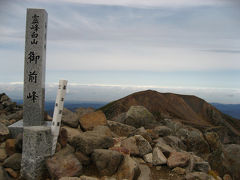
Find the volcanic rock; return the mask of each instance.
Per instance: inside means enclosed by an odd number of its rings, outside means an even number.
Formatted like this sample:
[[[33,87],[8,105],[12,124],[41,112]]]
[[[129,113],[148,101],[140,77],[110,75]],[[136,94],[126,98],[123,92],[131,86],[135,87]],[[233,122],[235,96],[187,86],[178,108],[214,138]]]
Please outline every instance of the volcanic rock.
[[[107,125],[107,122],[105,114],[101,111],[95,111],[97,112],[93,112],[83,115],[82,118],[81,116],[79,120],[81,127],[84,131],[93,130],[94,127],[101,125]]]
[[[116,174],[118,179],[122,179],[135,180],[138,178],[141,172],[139,167],[138,163],[133,160],[129,155],[128,155],[124,156],[124,157],[123,161],[118,169],[117,173]]]
[[[121,123],[113,121],[107,121],[107,124],[111,131],[119,136],[129,136],[136,128],[132,126],[131,126]]]
[[[111,147],[114,145],[114,141],[113,138],[97,133],[99,132],[92,131],[89,131],[82,133],[77,136],[74,137],[71,144],[75,147],[76,151],[80,151],[85,154],[88,155],[92,153],[94,149],[106,149]]]
[[[66,108],[64,108],[63,111],[62,116],[62,120],[63,124],[64,124],[71,127],[76,128],[78,127],[78,118],[77,114],[71,111]]]
[[[116,151],[101,149],[95,149],[92,154],[91,157],[91,158],[96,166],[100,174],[104,176],[111,176],[115,173],[123,159],[123,155],[120,153]]]
[[[186,167],[188,165],[190,157],[189,154],[181,152],[172,152],[169,157],[167,161],[167,163],[168,167],[172,168],[179,167]]]

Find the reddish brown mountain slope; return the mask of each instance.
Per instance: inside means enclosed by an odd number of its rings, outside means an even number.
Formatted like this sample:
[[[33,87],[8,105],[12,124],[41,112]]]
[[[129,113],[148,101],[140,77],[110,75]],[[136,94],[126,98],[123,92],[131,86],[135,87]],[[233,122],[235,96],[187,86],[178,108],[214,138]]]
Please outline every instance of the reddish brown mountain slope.
[[[127,111],[133,105],[140,105],[144,106],[159,120],[165,117],[170,117],[180,119],[183,123],[188,124],[195,126],[208,127],[223,126],[229,129],[234,135],[240,136],[240,120],[238,120],[223,114],[211,105],[205,101],[199,98],[194,96],[173,94],[171,93],[160,93],[156,91],[148,90],[135,93],[113,102],[101,108],[102,111],[104,112],[108,119],[111,119],[119,114]]]

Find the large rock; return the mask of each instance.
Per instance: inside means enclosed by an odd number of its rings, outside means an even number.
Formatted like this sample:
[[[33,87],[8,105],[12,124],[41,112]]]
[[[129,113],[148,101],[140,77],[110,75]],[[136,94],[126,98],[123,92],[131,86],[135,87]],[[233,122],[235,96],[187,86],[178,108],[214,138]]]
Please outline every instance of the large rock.
[[[154,128],[154,132],[159,136],[162,137],[167,136],[172,134],[172,130],[169,128],[165,126],[158,126]]]
[[[0,121],[0,142],[4,141],[8,136],[9,135],[9,131],[7,127],[2,123]]]
[[[149,153],[152,152],[152,148],[148,141],[145,139],[140,135],[136,135],[131,137],[130,137],[126,139],[121,142],[121,146],[124,147],[130,151],[130,154],[138,156],[144,156],[144,155]]]
[[[142,164],[139,164],[139,166],[141,173],[138,179],[139,180],[152,180],[153,179],[152,176],[150,168],[146,165]]]
[[[80,117],[79,121],[81,126],[83,130],[87,131],[89,130],[93,130],[94,127],[101,125],[107,125],[107,122],[105,114],[101,111],[97,111],[95,112],[89,113],[84,115],[81,117]]]
[[[21,166],[21,164],[22,154],[18,153],[16,153],[12,155],[6,159],[5,160],[3,163],[3,166],[6,168],[10,168],[16,170],[20,170]]]
[[[89,165],[91,163],[91,159],[87,156],[81,152],[80,151],[76,151],[78,152],[75,152],[75,155],[82,164],[83,165]]]
[[[10,156],[16,152],[15,146],[16,144],[16,139],[8,139],[4,142],[6,143],[6,147],[5,148],[8,155],[9,156]]]
[[[108,126],[112,132],[118,135],[119,136],[127,136],[132,133],[133,133],[136,128],[132,126],[131,126],[121,123],[113,121],[107,121]]]
[[[77,136],[83,132],[79,129],[72,128],[67,126],[64,126],[60,129],[65,129],[67,132],[68,137],[67,140],[70,144],[71,143],[74,137]]]
[[[129,136],[140,135],[144,138],[150,143],[152,143],[152,141],[151,134],[143,127],[136,129],[134,132],[129,135]]]
[[[73,153],[71,149],[72,148],[66,147],[58,152],[52,157],[48,158],[46,161],[46,165],[48,170],[50,174],[53,179],[58,179],[62,177],[80,176],[80,175],[82,171],[82,165]]]
[[[5,149],[4,148],[0,148],[0,162],[2,162],[7,158],[7,154]]]
[[[197,129],[189,127],[184,127],[186,128],[182,128],[177,131],[176,134],[183,142],[187,147],[187,151],[191,151],[202,157],[204,157],[208,154],[210,153],[210,149],[208,144],[204,138],[203,134]]]
[[[156,121],[154,117],[145,107],[141,106],[131,106],[129,110],[127,111],[126,116],[124,122],[125,124],[133,126],[137,128],[139,128],[143,126],[145,128],[149,126],[149,124],[156,123]]]
[[[96,166],[100,174],[104,176],[112,176],[117,170],[119,166],[123,159],[123,155],[120,153],[116,151],[101,149],[95,149],[92,154],[91,157],[92,160]]]
[[[78,119],[79,119],[76,113],[73,112],[65,108],[63,110],[62,116],[62,120],[63,124],[64,124],[71,127],[76,128],[77,128],[79,123]]]
[[[163,137],[163,138],[167,145],[168,145],[177,150],[186,150],[187,148],[185,144],[183,143],[181,139],[175,136],[167,136]]]
[[[153,154],[152,157],[153,161],[153,165],[157,166],[158,165],[162,165],[167,163],[167,159],[166,158],[159,148],[157,147],[156,146],[153,150]]]
[[[98,133],[99,132],[92,131],[88,131],[74,137],[71,144],[75,147],[76,151],[80,151],[85,154],[88,155],[92,153],[94,149],[107,149],[113,146],[114,145],[114,141],[112,137],[105,136]]]
[[[145,155],[144,154],[143,158],[146,163],[148,163],[152,164],[153,162],[153,154],[151,153],[149,153]]]
[[[124,157],[123,161],[118,169],[117,173],[116,174],[117,178],[120,180],[120,179],[135,180],[138,178],[141,172],[139,167],[138,163],[133,160],[129,155],[128,155],[124,156]]]
[[[109,128],[109,127],[101,125],[94,127],[93,131],[94,131],[100,134],[105,136],[114,137],[114,135],[110,129]]]
[[[179,129],[183,127],[183,124],[180,122],[174,119],[165,118],[164,120],[163,118],[163,124],[169,128],[173,130],[173,133],[176,133]]]
[[[233,178],[234,179],[240,179],[240,149],[240,145],[236,144],[231,144],[229,145],[225,145],[223,149],[222,158],[223,167],[224,167],[229,171]]]
[[[176,150],[168,145],[167,145],[163,139],[159,139],[155,145],[155,147],[158,147],[162,152],[165,156],[166,157],[168,158],[169,157],[171,152],[176,152]]]
[[[172,168],[179,167],[185,167],[187,166],[189,162],[190,156],[188,153],[178,152],[172,152],[169,157],[167,161],[167,163],[168,167]]]

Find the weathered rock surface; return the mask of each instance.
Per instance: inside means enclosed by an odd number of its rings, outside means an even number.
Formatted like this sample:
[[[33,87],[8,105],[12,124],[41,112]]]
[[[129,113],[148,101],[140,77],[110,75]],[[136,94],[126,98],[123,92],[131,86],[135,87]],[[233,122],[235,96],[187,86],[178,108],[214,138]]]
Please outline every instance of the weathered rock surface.
[[[205,140],[203,134],[197,129],[189,127],[184,127],[186,128],[182,128],[177,131],[176,134],[183,142],[187,147],[187,151],[191,151],[196,153],[198,155],[203,157],[205,155],[209,153],[210,153],[209,145],[208,144]]]
[[[126,115],[124,122],[125,124],[130,125],[134,127],[139,128],[143,126],[144,127],[148,127],[150,124],[155,123],[156,123],[156,120],[152,114],[143,106],[131,106]]]
[[[3,166],[7,168],[10,168],[16,170],[20,170],[21,166],[21,164],[22,154],[18,153],[16,153],[12,155],[6,159],[5,160],[3,163]]]
[[[83,115],[82,118],[81,116],[79,120],[81,127],[84,131],[93,130],[94,127],[101,125],[107,125],[107,122],[105,114],[101,111],[95,111],[97,112],[93,112]]]
[[[75,152],[75,155],[79,161],[80,161],[82,165],[89,165],[91,163],[91,159],[87,156],[81,152],[80,151],[76,151],[78,152]]]
[[[222,158],[222,165],[230,172],[233,177],[233,179],[240,179],[240,149],[240,145],[235,144],[231,144],[229,145],[225,145],[223,149]]]
[[[127,136],[132,133],[133,133],[133,132],[136,128],[132,126],[131,126],[121,123],[113,121],[107,121],[108,126],[112,132],[118,135],[119,136]]]
[[[110,129],[109,128],[109,127],[101,125],[94,127],[93,131],[94,131],[100,134],[105,136],[114,137],[114,135]]]
[[[211,152],[218,151],[222,149],[222,145],[219,137],[217,133],[215,132],[208,132],[204,134],[206,140],[209,145],[209,146]]]
[[[153,154],[151,153],[149,153],[145,155],[144,154],[143,158],[146,163],[148,163],[152,164],[153,162]]]
[[[186,153],[180,152],[172,152],[169,157],[167,161],[167,163],[168,167],[172,168],[179,167],[186,167],[188,165],[190,157],[190,155]]]
[[[172,130],[169,128],[165,126],[158,126],[154,128],[154,132],[160,137],[162,137],[167,136],[172,134]]]
[[[133,160],[130,156],[126,155],[126,157],[125,155],[123,161],[118,169],[117,174],[116,172],[117,179],[119,179],[136,180],[139,176],[141,172],[139,167],[138,163]]]
[[[2,162],[7,158],[7,154],[5,148],[0,148],[0,162]]]
[[[5,141],[6,145],[5,149],[8,155],[9,156],[10,156],[16,152],[15,146],[16,144],[16,139],[8,139]]]
[[[157,147],[156,146],[153,150],[153,154],[152,157],[153,161],[153,165],[157,166],[158,165],[162,165],[167,163],[167,159],[166,158],[159,148]]]
[[[53,179],[58,179],[62,177],[80,176],[80,175],[82,172],[82,165],[73,153],[71,149],[72,148],[66,147],[58,152],[52,157],[48,158],[46,161],[46,165],[48,170],[50,174]]]
[[[173,172],[179,175],[184,175],[186,172],[187,171],[183,168],[177,167],[173,169],[172,168],[172,172]]]
[[[88,131],[83,133],[82,133],[77,136],[74,137],[71,144],[75,147],[76,151],[80,151],[85,154],[88,155],[92,153],[94,149],[107,149],[113,146],[114,145],[114,141],[112,137],[105,136],[98,133],[99,132],[92,131]]]
[[[129,136],[140,135],[144,138],[150,143],[152,143],[152,138],[150,133],[143,127],[136,129],[134,132],[129,135]]]
[[[145,139],[140,135],[136,135],[131,137],[130,137],[126,139],[121,142],[121,146],[127,148],[125,149],[129,149],[130,153],[130,154],[140,156],[144,156],[146,154],[151,152],[152,150],[152,148],[148,141]]]
[[[179,138],[175,136],[166,136],[164,137],[163,138],[165,143],[166,141],[166,144],[177,150],[186,150],[187,148],[180,138]]]
[[[7,127],[2,123],[0,121],[0,142],[3,142],[9,135],[9,131]]]
[[[117,170],[119,166],[123,159],[123,155],[120,153],[116,151],[101,149],[95,149],[92,154],[91,157],[92,160],[96,166],[100,174],[104,176],[112,176]]]
[[[61,126],[61,129],[65,129],[67,131],[67,135],[68,135],[67,141],[71,144],[72,141],[74,137],[82,133],[83,132],[79,129],[73,128],[67,126],[63,126],[62,128]]]
[[[162,139],[158,139],[157,144],[156,142],[155,147],[158,147],[162,152],[165,156],[166,157],[168,158],[169,157],[171,152],[176,152],[176,150],[168,145],[164,143],[166,142]]]
[[[71,127],[76,128],[77,128],[79,123],[77,114],[65,108],[63,110],[62,116],[62,120],[63,124],[64,124]]]
[[[142,164],[139,164],[139,166],[141,173],[139,177],[138,176],[138,180],[152,180],[152,176],[150,168],[146,165]]]

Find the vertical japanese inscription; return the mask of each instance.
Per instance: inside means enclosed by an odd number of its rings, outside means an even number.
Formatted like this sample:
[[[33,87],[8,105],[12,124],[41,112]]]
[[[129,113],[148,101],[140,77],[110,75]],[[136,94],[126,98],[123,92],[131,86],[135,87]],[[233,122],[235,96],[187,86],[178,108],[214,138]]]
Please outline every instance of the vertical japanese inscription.
[[[44,112],[45,90],[45,75],[46,53],[46,47],[47,25],[47,12],[43,9],[27,9],[26,25],[25,46],[25,52],[24,75],[24,103],[23,126],[38,126],[43,124],[44,120]]]

